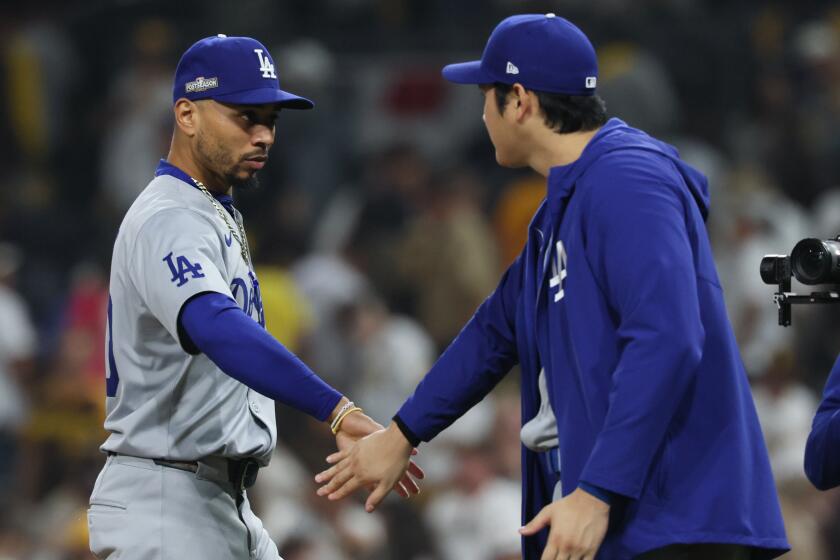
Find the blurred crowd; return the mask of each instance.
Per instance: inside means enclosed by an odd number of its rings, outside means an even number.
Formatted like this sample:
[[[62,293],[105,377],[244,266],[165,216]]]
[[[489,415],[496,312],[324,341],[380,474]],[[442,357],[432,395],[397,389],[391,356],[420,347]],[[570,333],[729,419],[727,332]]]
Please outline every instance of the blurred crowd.
[[[610,113],[677,146],[685,159],[707,173],[712,186],[712,212],[708,223],[729,311],[753,386],[796,560],[840,558],[840,492],[816,492],[803,477],[804,445],[825,378],[840,348],[840,313],[830,308],[795,309],[792,328],[778,327],[772,287],[761,284],[757,264],[765,253],[788,253],[798,239],[840,234],[840,7],[829,1],[618,0],[522,1],[365,0],[121,1],[88,1],[0,4],[0,363],[0,560],[73,560],[88,557],[85,509],[92,484],[105,459],[97,448],[104,440],[104,332],[111,248],[121,217],[166,153],[171,132],[171,78],[180,53],[196,39],[216,33],[252,35],[270,46],[282,85],[316,100],[315,111],[281,113],[276,144],[258,190],[238,196],[255,256],[269,330],[327,380],[385,424],[523,247],[528,221],[545,193],[539,176],[497,168],[481,119],[479,90],[448,86],[438,75],[443,63],[476,58],[494,24],[511,13],[552,11],[574,20],[594,40],[600,59],[599,89]],[[335,445],[326,427],[288,408],[278,407],[280,442],[274,459],[249,495],[285,560],[380,559],[504,560],[518,558],[520,417],[516,370],[488,398],[422,451],[418,459],[429,475],[422,495],[408,502],[392,497],[372,516],[355,499],[336,504],[315,497],[313,477]]]

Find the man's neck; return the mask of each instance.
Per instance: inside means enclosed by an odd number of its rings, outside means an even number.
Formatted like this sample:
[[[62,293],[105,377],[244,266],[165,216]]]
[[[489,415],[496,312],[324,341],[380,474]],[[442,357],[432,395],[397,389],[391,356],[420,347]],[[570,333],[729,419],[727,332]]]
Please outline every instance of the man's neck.
[[[591,131],[560,134],[546,128],[534,139],[535,147],[532,151],[529,160],[530,167],[546,178],[552,167],[568,165],[578,160],[591,139],[596,135],[600,128]]]
[[[230,185],[226,185],[223,178],[219,177],[207,169],[197,164],[193,158],[186,156],[179,150],[173,147],[170,150],[166,158],[169,163],[177,167],[194,179],[201,182],[211,193],[218,194],[231,194],[232,188]]]

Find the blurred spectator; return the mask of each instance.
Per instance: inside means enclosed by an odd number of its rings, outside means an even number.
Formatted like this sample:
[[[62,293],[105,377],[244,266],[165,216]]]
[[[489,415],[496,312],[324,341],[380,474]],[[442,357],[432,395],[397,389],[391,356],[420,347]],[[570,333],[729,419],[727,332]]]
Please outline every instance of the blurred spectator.
[[[417,314],[439,348],[443,349],[453,340],[481,303],[495,288],[500,276],[500,272],[494,235],[482,210],[481,198],[484,188],[475,174],[466,169],[457,169],[431,183],[427,190],[426,202],[420,214],[410,225],[396,257],[402,277],[415,292]]]
[[[29,541],[15,528],[5,526],[6,524],[0,525],[0,560],[16,560],[25,556],[31,549],[29,545]]]
[[[819,517],[815,506],[818,493],[805,478],[803,467],[804,452],[814,412],[819,404],[816,395],[802,383],[791,350],[786,348],[768,349],[770,359],[768,369],[756,381],[753,390],[756,406],[767,446],[772,469],[777,485],[788,538],[798,560],[821,560],[825,558],[819,532]]]
[[[254,509],[259,512],[265,528],[281,550],[285,560],[287,551],[291,557],[333,560],[343,560],[347,557],[341,552],[341,544],[335,528],[311,507],[320,505],[314,500],[315,485],[307,470],[285,446],[278,444],[271,462],[267,468],[263,469],[252,494],[254,498]]]
[[[3,46],[2,53],[5,95],[1,97],[8,105],[5,110],[8,115],[17,151],[25,162],[43,164],[62,149],[62,143],[68,141],[66,126],[70,116],[66,106],[78,83],[81,63],[66,30],[55,16],[49,18],[49,7],[45,14],[37,18],[17,20],[19,27],[12,29]],[[21,14],[11,14],[13,23]]]
[[[799,197],[807,203],[811,202],[820,191],[840,183],[840,163],[836,157],[840,147],[840,30],[835,23],[828,19],[805,22],[798,27],[793,38],[793,47],[802,65],[806,82],[812,87],[802,87],[798,92],[807,110],[796,111],[798,130],[798,139],[802,141],[804,154],[807,159],[805,167],[810,170],[811,184],[791,184]]]
[[[840,235],[840,186],[836,186],[832,188],[825,190],[815,202],[813,206],[814,220],[814,229],[809,233],[813,236],[825,239],[834,238]]]
[[[799,560],[828,560],[837,557],[827,551],[837,549],[827,547],[821,533],[821,525],[824,521],[824,513],[819,505],[823,498],[807,481],[794,481],[790,480],[779,485],[779,495],[787,536],[793,552],[781,557]],[[826,524],[830,529],[830,534],[836,534],[836,521]]]
[[[452,486],[432,500],[426,513],[426,518],[440,546],[443,558],[450,560],[506,560],[520,558],[520,539],[517,529],[521,525],[519,512],[520,490],[518,483],[501,478],[497,475],[492,451],[484,443],[477,446],[463,446],[457,452],[457,463]]]
[[[816,517],[820,532],[823,538],[823,542],[826,552],[824,558],[835,558],[837,551],[840,551],[840,532],[837,531],[837,527],[840,526],[840,491],[834,490],[822,496],[821,507],[813,508],[813,515]]]
[[[62,369],[69,375],[78,378],[74,381],[80,382],[80,389],[86,388],[98,397],[104,392],[105,368],[102,346],[105,334],[108,299],[108,283],[103,271],[95,265],[86,263],[78,265],[74,273],[63,319],[63,332],[61,338],[59,352],[59,360],[65,364]]]
[[[139,22],[131,36],[130,50],[123,63],[118,67],[121,71],[113,79],[109,95],[107,123],[104,132],[101,178],[104,193],[111,204],[120,215],[128,208],[150,179],[159,159],[167,155],[171,132],[172,82],[175,66],[172,51],[175,30],[166,20],[151,19]]]
[[[626,43],[609,43],[598,49],[599,67],[599,93],[605,101],[610,114],[617,116],[632,126],[642,129],[656,137],[668,137],[680,124],[680,109],[678,100],[666,68],[658,58],[637,45]]]
[[[360,60],[346,57],[347,70],[357,77],[354,84],[355,95],[355,137],[357,154],[389,152],[389,147],[410,144],[413,149],[438,165],[447,166],[456,163],[459,150],[477,133],[482,132],[481,105],[475,102],[475,94],[467,88],[457,88],[442,79],[436,57],[430,53],[414,54],[406,52],[404,45],[399,56],[389,53]],[[450,3],[442,7],[448,14],[455,10]],[[472,20],[469,25],[459,29],[460,34],[473,27]]]
[[[311,302],[300,286],[292,271],[295,260],[305,255],[305,242],[310,211],[309,198],[300,192],[285,191],[276,196],[263,220],[249,220],[249,230],[252,224],[258,227],[257,234],[250,238],[266,323],[267,330],[290,350],[297,353],[306,339],[313,331],[315,318]]]
[[[37,392],[31,419],[25,433],[25,468],[22,472],[21,494],[30,496],[66,495],[76,500],[79,509],[85,504],[89,488],[103,459],[97,448],[106,437],[102,424],[104,417],[104,353],[102,345],[105,333],[105,320],[108,296],[106,283],[102,271],[91,265],[80,265],[75,272],[73,285],[66,301],[58,347],[50,362],[46,374],[32,384]],[[62,457],[61,461],[54,461],[55,457]]]
[[[36,350],[36,334],[24,301],[14,288],[15,274],[20,265],[21,257],[19,250],[8,244],[0,244],[0,511],[8,507],[16,485],[15,468],[19,459],[19,436],[29,417],[29,399],[21,387],[32,382],[32,375]]]
[[[784,484],[792,480],[801,482],[804,478],[803,463],[806,443],[811,426],[811,421],[818,404],[817,396],[801,382],[794,364],[794,357],[790,349],[768,349],[771,359],[768,369],[760,377],[752,390],[767,445],[772,469],[777,483]]]
[[[68,271],[85,259],[89,248],[97,243],[95,236],[84,235],[91,219],[88,215],[74,211],[75,207],[63,203],[61,185],[46,167],[28,167],[1,179],[0,192],[3,196],[3,218],[0,224],[2,239],[16,244],[26,257],[19,272],[18,290],[25,297],[33,315],[34,322],[41,328],[55,325],[61,312],[67,287]],[[54,332],[44,333],[48,338],[42,341],[45,348],[52,348],[55,341],[49,336]]]
[[[390,307],[399,312],[413,312],[414,302],[395,265],[400,262],[400,253],[404,250],[401,244],[407,228],[419,211],[431,181],[432,170],[429,164],[416,148],[408,144],[395,144],[380,155],[370,161],[364,182],[363,203],[356,217],[354,231],[344,247],[347,258],[364,274],[369,278],[376,291],[382,295]]]
[[[772,303],[773,288],[763,283],[758,272],[758,265],[764,255],[788,252],[807,230],[807,216],[801,208],[773,188],[769,178],[752,168],[735,170],[728,183],[731,192],[721,201],[734,205],[727,211],[732,218],[723,237],[725,241],[716,250],[715,256],[720,265],[721,281],[725,290],[727,306],[747,371],[751,375],[758,375],[767,369],[773,350],[790,344],[793,333],[778,326],[778,311]]]
[[[290,351],[297,352],[304,338],[312,331],[312,313],[309,303],[299,289],[290,274],[280,266],[262,265],[256,269],[266,322],[266,329]]]
[[[494,425],[497,415],[497,402],[495,396],[491,394],[473,407],[464,415],[457,420],[446,430],[430,442],[421,447],[423,458],[422,465],[426,473],[424,484],[434,491],[445,489],[450,486],[457,471],[457,454],[459,449],[478,447],[491,442],[494,446],[497,441],[492,441]]]
[[[345,557],[335,548],[324,545],[323,541],[314,536],[309,537],[295,537],[286,542],[281,549],[281,554],[284,560],[341,560]]]
[[[346,358],[350,351],[350,343],[338,323],[338,314],[341,309],[354,301],[369,288],[368,280],[361,274],[338,256],[312,254],[293,265],[292,274],[297,286],[311,304],[314,317],[314,326],[311,336],[304,342],[301,352],[301,358],[320,376],[342,391],[349,386],[350,366]]]
[[[512,480],[520,480],[521,440],[521,430],[522,424],[518,369],[503,380],[495,391],[496,416],[490,437],[495,455],[494,459],[500,475]]]
[[[516,180],[504,187],[494,210],[494,225],[497,241],[500,248],[501,264],[506,267],[513,263],[522,251],[527,240],[528,227],[533,217],[546,195],[546,187],[544,178],[534,175],[530,175],[524,178]]]
[[[25,529],[35,544],[34,553],[31,557],[36,560],[70,560],[89,558],[90,553],[87,544],[87,522],[86,518],[87,498],[86,484],[74,481],[68,475],[66,483],[55,489],[43,499],[38,508],[24,512],[29,519]],[[38,523],[32,523],[30,519],[38,519]]]
[[[278,73],[283,88],[299,92],[316,103],[316,109],[312,111],[286,111],[279,117],[277,125],[278,141],[283,149],[274,150],[272,157],[278,157],[284,166],[267,169],[271,173],[282,172],[286,181],[293,185],[305,185],[307,195],[311,197],[315,206],[320,209],[338,185],[346,179],[343,175],[353,147],[345,141],[353,120],[353,112],[344,110],[349,100],[354,94],[349,83],[335,79],[338,62],[332,52],[321,42],[310,37],[295,41],[271,51],[279,62]]]
[[[356,363],[356,373],[352,380],[351,394],[370,417],[379,422],[386,425],[432,365],[436,357],[435,347],[429,336],[418,323],[408,317],[391,314],[383,302],[368,291],[343,310],[343,322],[348,330]]]

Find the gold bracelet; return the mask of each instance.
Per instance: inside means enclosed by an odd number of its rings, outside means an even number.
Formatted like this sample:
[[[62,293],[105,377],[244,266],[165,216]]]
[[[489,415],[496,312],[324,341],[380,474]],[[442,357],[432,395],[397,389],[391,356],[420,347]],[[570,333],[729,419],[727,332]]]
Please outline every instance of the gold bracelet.
[[[349,399],[337,412],[334,417],[330,424],[330,429],[333,431],[339,418],[349,409],[355,407],[355,403]]]
[[[342,423],[345,418],[351,414],[355,412],[363,412],[363,409],[355,406],[345,411],[338,416],[331,427],[332,432],[335,436],[340,429]]]

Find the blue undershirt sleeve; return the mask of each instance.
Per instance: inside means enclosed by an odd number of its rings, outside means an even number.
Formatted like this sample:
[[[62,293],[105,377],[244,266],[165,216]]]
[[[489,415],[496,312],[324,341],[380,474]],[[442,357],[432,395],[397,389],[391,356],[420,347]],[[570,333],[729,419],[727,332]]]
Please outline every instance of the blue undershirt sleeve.
[[[202,352],[226,374],[264,395],[277,401],[302,411],[321,421],[325,421],[343,396],[317,376],[298,358],[283,346],[255,321],[245,314],[239,306],[228,296],[214,292],[205,292],[192,298],[182,307],[178,320],[178,329],[183,348],[192,353]]]
[[[515,261],[504,275],[497,288],[479,308],[464,328],[418,385],[396,414],[394,421],[405,436],[415,447],[422,441],[429,441],[460,417],[487,395],[518,361],[518,355],[515,337],[515,315],[517,302],[521,292],[521,258]]]

